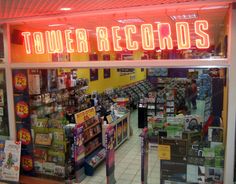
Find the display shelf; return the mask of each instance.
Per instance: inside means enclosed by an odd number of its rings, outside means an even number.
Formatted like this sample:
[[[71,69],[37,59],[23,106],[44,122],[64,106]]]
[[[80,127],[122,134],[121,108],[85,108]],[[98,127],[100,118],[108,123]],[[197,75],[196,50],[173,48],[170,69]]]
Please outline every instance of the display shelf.
[[[85,144],[94,138],[102,132],[100,131],[94,134],[94,135],[90,137],[86,140],[84,141],[84,145]]]
[[[98,149],[87,157],[85,160],[85,165],[84,163],[85,170],[85,174],[89,176],[92,176],[94,174],[95,170],[104,160],[106,156],[105,148],[100,148],[102,149]]]
[[[88,152],[85,153],[85,156],[88,156],[90,154],[102,145],[102,143],[98,143],[100,144],[96,145],[93,149]]]
[[[126,141],[129,137],[130,115],[130,113],[128,113],[126,114],[112,122],[110,125],[112,125],[114,127],[115,131],[115,149],[116,149]],[[103,135],[103,139],[102,141],[104,147],[105,145],[105,133],[107,125],[103,125],[102,128]]]
[[[98,164],[105,158],[101,158],[101,154],[99,152],[103,149],[102,146],[102,133],[101,120],[97,114],[96,115],[96,111],[95,106],[84,111],[75,114],[76,122],[78,124],[82,124],[84,128],[83,133],[83,139],[84,137],[83,143],[85,151],[85,161],[84,165],[85,173],[86,174],[90,176],[94,173],[97,163]]]
[[[94,127],[99,124],[100,124],[100,122],[96,122],[98,123],[93,124],[90,126],[84,129],[84,131],[90,130],[89,129]]]

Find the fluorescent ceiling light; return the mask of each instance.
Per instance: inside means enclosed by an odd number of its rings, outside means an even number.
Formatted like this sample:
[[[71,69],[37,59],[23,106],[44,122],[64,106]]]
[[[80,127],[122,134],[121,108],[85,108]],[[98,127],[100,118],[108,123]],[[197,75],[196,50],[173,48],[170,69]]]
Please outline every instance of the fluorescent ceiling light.
[[[137,23],[144,22],[142,19],[138,18],[132,18],[128,19],[121,19],[117,20],[117,22],[125,24],[126,23]]]
[[[198,18],[197,14],[186,14],[182,15],[176,15],[170,16],[171,19],[175,21],[176,20],[185,20],[194,19]]]
[[[214,6],[202,7],[201,10],[205,10],[218,9],[222,9],[230,7],[227,5],[223,5],[225,6]]]
[[[65,25],[63,24],[50,24],[47,26],[52,27],[57,27]]]
[[[62,11],[70,11],[72,9],[68,7],[64,7],[59,9]]]

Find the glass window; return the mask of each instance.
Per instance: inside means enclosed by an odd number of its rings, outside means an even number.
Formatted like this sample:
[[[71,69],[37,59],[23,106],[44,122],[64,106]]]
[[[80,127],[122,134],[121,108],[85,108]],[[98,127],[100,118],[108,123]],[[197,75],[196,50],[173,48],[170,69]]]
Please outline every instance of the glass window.
[[[130,125],[133,134],[126,143],[124,147],[117,148],[125,151],[132,156],[126,157],[122,151],[116,150],[116,163],[136,163],[137,167],[133,167],[136,173],[140,172],[141,162],[139,128],[148,127],[149,153],[149,163],[153,167],[148,176],[149,182],[154,178],[157,183],[192,183],[205,182],[222,183],[224,175],[224,165],[227,119],[227,69],[223,68],[115,68],[98,69],[93,68],[59,68],[55,69],[29,69],[13,70],[14,86],[14,97],[16,109],[17,133],[18,139],[22,140],[22,144],[27,146],[27,151],[22,153],[22,159],[30,160],[35,169],[22,165],[23,173],[35,172],[45,176],[50,175],[54,177],[69,178],[68,167],[72,167],[71,162],[74,149],[65,149],[65,145],[70,148],[75,140],[67,126],[75,124],[74,114],[94,106],[97,114],[104,118],[101,122],[117,122],[117,112],[124,113],[128,109],[131,116],[123,121],[116,128],[115,146],[121,144],[127,136],[127,126]],[[103,145],[104,134],[100,136],[101,128],[96,120],[85,124],[84,134],[85,159],[85,174],[96,173],[96,168],[104,158]],[[84,158],[78,151],[78,158]],[[94,125],[96,129],[91,129]],[[151,149],[153,145],[156,149]],[[139,179],[142,179],[137,173]]]

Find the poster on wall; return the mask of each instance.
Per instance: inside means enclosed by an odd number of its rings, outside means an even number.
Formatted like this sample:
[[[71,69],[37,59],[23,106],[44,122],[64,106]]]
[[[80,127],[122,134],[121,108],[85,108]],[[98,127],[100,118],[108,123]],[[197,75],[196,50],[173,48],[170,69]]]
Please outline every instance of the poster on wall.
[[[107,79],[105,78],[110,78],[110,69],[105,69],[103,70],[104,72],[104,78]]]
[[[133,74],[135,73],[135,69],[133,68],[118,68],[117,71],[118,72],[120,73],[120,76],[128,75]]]
[[[5,140],[0,140],[0,181],[17,182],[19,181],[20,162],[21,150],[21,144],[20,142],[16,142],[9,140],[3,141]]]
[[[90,81],[94,81],[98,80],[98,69],[91,68],[90,71]]]
[[[66,62],[70,61],[70,53],[53,53],[52,56],[52,62]]]
[[[107,184],[115,184],[116,182],[114,174],[115,170],[115,152],[114,141],[115,143],[114,136],[114,127],[112,125],[108,125],[106,129],[105,136],[106,155],[106,170]]]

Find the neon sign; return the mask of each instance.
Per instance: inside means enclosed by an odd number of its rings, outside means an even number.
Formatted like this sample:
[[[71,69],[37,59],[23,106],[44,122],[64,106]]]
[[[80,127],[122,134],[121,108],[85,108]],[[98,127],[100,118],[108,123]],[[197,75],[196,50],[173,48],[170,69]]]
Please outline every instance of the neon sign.
[[[188,49],[194,46],[199,49],[204,49],[209,48],[210,44],[209,34],[207,33],[208,29],[208,22],[205,20],[196,20],[193,25],[194,32],[193,32],[195,40],[191,40],[190,27],[192,25],[187,22],[175,22],[175,31],[171,30],[174,28],[168,23],[156,23],[155,25],[151,24],[141,24],[140,26],[132,25],[126,25],[122,28],[119,26],[112,26],[111,28],[105,27],[96,27],[96,35],[97,49],[99,52],[108,51],[122,51],[121,41],[124,40],[125,45],[125,49],[132,51],[140,49],[147,50],[154,50],[157,46],[162,50],[166,49],[171,50],[174,48],[173,41],[176,37],[177,43],[176,47],[180,50]],[[74,30],[67,29],[63,31],[59,30],[53,30],[42,32],[21,32],[24,40],[25,53],[29,54],[62,53],[65,51],[69,53],[89,53],[90,41],[88,37],[88,31],[84,28],[79,28]],[[190,45],[194,43],[196,45]]]

